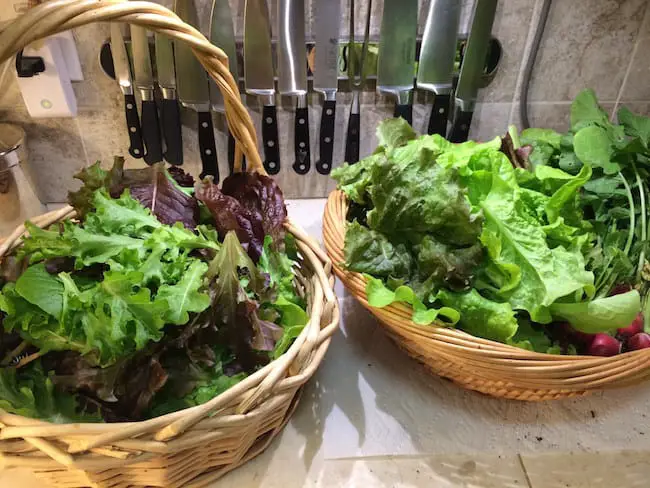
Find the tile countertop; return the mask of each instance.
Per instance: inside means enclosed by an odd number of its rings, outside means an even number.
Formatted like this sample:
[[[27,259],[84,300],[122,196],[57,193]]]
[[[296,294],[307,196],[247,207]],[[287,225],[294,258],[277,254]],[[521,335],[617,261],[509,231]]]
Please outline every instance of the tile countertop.
[[[342,309],[341,331],[334,337],[325,360],[305,390],[300,405],[284,430],[264,453],[215,484],[215,488],[384,487],[522,487],[526,488],[585,487],[647,487],[650,479],[650,383],[631,388],[606,392],[583,398],[541,403],[529,403],[495,399],[459,388],[450,382],[430,375],[389,341],[371,316],[337,283],[336,289]],[[289,215],[310,234],[320,239],[324,199],[288,201]],[[0,473],[0,487],[41,488],[27,474],[21,482],[13,476],[11,485]]]

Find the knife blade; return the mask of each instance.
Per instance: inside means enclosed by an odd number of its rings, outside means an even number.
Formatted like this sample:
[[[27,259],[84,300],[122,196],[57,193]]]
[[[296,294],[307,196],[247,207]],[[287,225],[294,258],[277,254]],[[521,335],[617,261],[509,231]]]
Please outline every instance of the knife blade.
[[[111,23],[110,27],[111,35],[111,51],[113,60],[115,75],[124,96],[126,121],[129,135],[130,143],[129,152],[132,157],[141,159],[144,155],[144,148],[141,135],[140,122],[133,90],[131,68],[127,54],[121,29],[121,24],[117,23]]]
[[[213,0],[211,13],[210,36],[211,43],[222,49],[228,57],[229,61],[229,69],[237,83],[239,79],[239,74],[237,54],[232,14],[228,0]],[[223,98],[215,82],[210,78],[210,97],[213,110],[223,112],[225,110]],[[228,136],[228,160],[231,174],[234,170],[235,140],[233,136],[229,131]]]
[[[246,0],[244,15],[244,79],[246,93],[257,96],[263,107],[262,118],[262,138],[265,158],[264,165],[267,172],[271,175],[277,174],[281,168],[278,133],[277,113],[275,101],[275,90],[272,47],[271,38],[271,28],[266,0]]]
[[[408,123],[412,123],[412,107],[410,99],[413,87],[417,26],[418,0],[385,0],[382,18],[377,73],[377,91],[385,94],[394,96],[397,100],[394,117],[403,117]]]
[[[294,125],[294,149],[295,159],[293,168],[296,173],[303,175],[308,173],[311,165],[310,158],[309,122],[308,117],[307,94],[307,68],[305,48],[305,9],[304,0],[278,0],[278,7],[279,30],[278,39],[278,67],[279,91],[283,95],[296,97],[297,102]]]
[[[135,84],[141,94],[141,130],[146,151],[144,159],[147,164],[153,164],[162,161],[162,144],[156,103],[154,97],[154,83],[147,31],[142,27],[134,25],[130,27],[132,44]]]
[[[161,89],[163,99],[161,105],[161,112],[163,135],[166,146],[164,157],[167,162],[174,165],[181,165],[183,161],[182,134],[180,116],[180,109],[177,98],[176,89],[176,75],[174,63],[173,45],[170,39],[163,34],[155,33],[155,52],[158,77],[158,83]]]
[[[202,167],[201,179],[209,175],[213,176],[215,182],[219,182],[219,172],[210,103],[209,85],[206,72],[194,55],[190,47],[181,42],[174,42],[175,56],[175,67],[177,75],[177,84],[178,96],[183,106],[187,107],[197,112],[198,116],[198,136]],[[198,27],[198,17],[193,0],[175,0],[174,10],[181,19],[194,27]]]
[[[454,118],[448,139],[453,142],[465,142],[468,137],[478,92],[480,77],[484,69],[498,0],[477,0],[475,7],[471,28],[465,49],[455,94],[455,111]]]
[[[336,113],[336,95],[338,84],[339,29],[341,14],[341,8],[340,1],[322,0],[315,0],[315,21],[314,25],[316,49],[315,56],[315,69],[313,83],[314,90],[323,94],[324,98],[321,117],[319,136],[319,158],[316,164],[316,168],[319,173],[325,175],[329,174],[332,168]]]
[[[419,61],[419,66],[416,81],[416,88],[433,92],[435,96],[433,105],[428,124],[428,133],[445,136],[447,132],[447,124],[451,93],[453,88],[453,72],[460,18],[461,3],[456,0],[431,0],[424,29]]]

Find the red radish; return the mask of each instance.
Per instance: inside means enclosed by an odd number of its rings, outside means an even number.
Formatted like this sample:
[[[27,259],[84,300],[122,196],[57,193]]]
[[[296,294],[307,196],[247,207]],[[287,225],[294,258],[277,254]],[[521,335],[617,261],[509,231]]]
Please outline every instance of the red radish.
[[[634,335],[627,340],[627,349],[633,351],[643,349],[650,348],[650,334],[643,332],[641,332]]]
[[[621,343],[616,338],[604,333],[597,333],[587,349],[587,354],[597,356],[610,357],[619,354],[621,350]]]
[[[623,338],[628,338],[633,336],[643,331],[644,327],[644,319],[642,313],[638,313],[636,317],[629,326],[624,328],[620,328],[617,330],[618,334]]]
[[[615,286],[614,286],[612,290],[610,292],[609,296],[612,296],[625,293],[631,290],[633,288],[628,284],[619,284]]]
[[[593,340],[596,334],[591,334],[579,331],[575,329],[567,322],[562,322],[560,325],[561,330],[565,333],[570,342],[580,345],[584,347],[589,347]]]

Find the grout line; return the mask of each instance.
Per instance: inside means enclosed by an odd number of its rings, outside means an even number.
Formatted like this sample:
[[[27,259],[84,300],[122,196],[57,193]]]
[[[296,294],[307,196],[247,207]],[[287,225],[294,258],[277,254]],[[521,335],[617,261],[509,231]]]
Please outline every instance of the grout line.
[[[632,50],[629,63],[622,81],[614,107],[610,119],[612,121],[618,109],[625,88],[634,63],[634,60],[643,36],[643,28],[647,21],[650,14],[650,4],[646,7],[646,11],[642,19],[636,41]]]
[[[522,457],[520,453],[518,453],[517,456],[518,459],[526,480],[528,487],[529,488],[533,488],[532,483],[528,474]]]
[[[83,152],[84,154],[85,162],[84,167],[88,167],[90,163],[87,150],[86,145],[84,138],[82,134],[81,128],[78,116],[74,117],[74,118],[77,129],[78,135],[79,138],[81,143]]]

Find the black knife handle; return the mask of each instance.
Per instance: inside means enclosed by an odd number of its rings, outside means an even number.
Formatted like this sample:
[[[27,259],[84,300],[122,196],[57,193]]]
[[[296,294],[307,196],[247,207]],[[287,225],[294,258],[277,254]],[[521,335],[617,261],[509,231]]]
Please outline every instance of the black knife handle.
[[[295,172],[301,175],[307,174],[309,171],[311,166],[310,157],[310,137],[308,115],[308,107],[300,107],[296,109],[295,115],[294,132],[294,145],[295,157],[296,159],[293,165]]]
[[[396,104],[394,114],[394,118],[401,117],[409,123],[409,125],[412,125],[412,104]]]
[[[146,151],[144,158],[145,162],[150,165],[162,161],[163,157],[162,150],[162,144],[160,132],[160,128],[156,102],[152,100],[142,101],[142,113],[141,117],[142,135]]]
[[[126,120],[130,141],[129,154],[135,158],[143,158],[144,154],[144,147],[141,133],[140,122],[137,109],[135,96],[132,94],[128,95],[124,94]]]
[[[469,133],[473,114],[473,112],[469,112],[458,110],[455,114],[451,129],[448,137],[449,141],[456,143],[464,142],[468,140]]]
[[[323,175],[328,175],[331,171],[333,160],[333,154],[336,112],[336,101],[324,101],[321,115],[320,138],[320,145],[319,147],[320,157],[316,164],[317,172]]]
[[[437,134],[446,137],[448,116],[450,105],[450,95],[436,95],[434,101],[429,120],[428,127],[428,134]]]
[[[345,153],[345,162],[351,164],[358,163],[360,156],[360,114],[351,112],[349,116],[346,138]]]
[[[180,107],[177,99],[162,99],[161,111],[163,134],[166,146],[166,151],[163,156],[167,162],[173,165],[182,165],[183,161],[183,154],[182,135],[180,115]]]
[[[236,146],[236,142],[233,135],[229,131],[228,136],[228,158],[229,164],[230,174],[234,173],[235,152]],[[246,170],[246,159],[243,155],[242,160],[242,165],[241,170],[244,171]]]
[[[264,166],[268,174],[274,175],[280,172],[280,158],[278,132],[277,111],[275,105],[264,105],[262,117],[262,135],[265,159]]]
[[[215,184],[219,182],[219,174],[218,163],[212,118],[210,111],[202,111],[198,113],[198,138],[202,164],[202,171],[200,175],[202,179],[209,175],[213,176]]]

